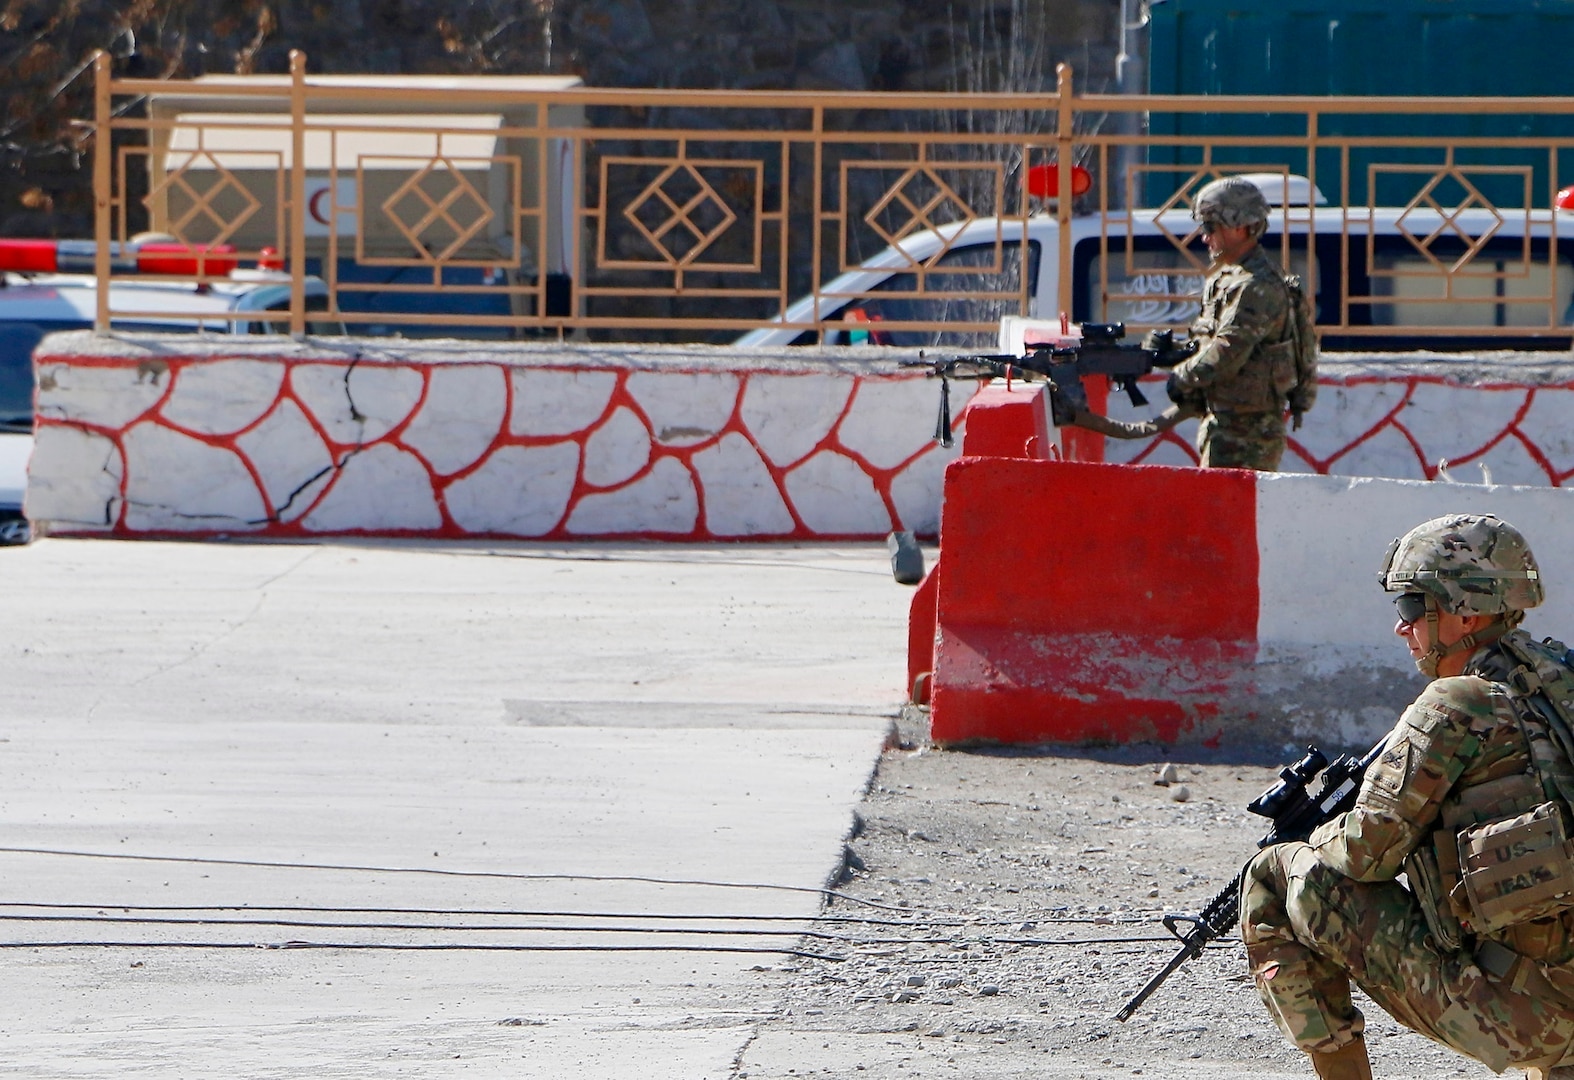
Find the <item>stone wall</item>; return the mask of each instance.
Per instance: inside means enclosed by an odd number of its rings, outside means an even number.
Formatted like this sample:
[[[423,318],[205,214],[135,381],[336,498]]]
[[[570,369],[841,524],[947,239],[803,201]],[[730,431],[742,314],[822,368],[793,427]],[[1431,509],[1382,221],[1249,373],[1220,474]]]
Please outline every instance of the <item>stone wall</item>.
[[[1119,7],[1113,0],[1009,0],[1005,4],[943,0],[755,0],[654,3],[647,0],[582,0],[559,4],[562,47],[568,51],[567,63],[591,85],[684,88],[811,89],[866,91],[959,90],[1029,90],[1054,85],[1055,65],[1064,60],[1077,66],[1087,90],[1113,91]]]

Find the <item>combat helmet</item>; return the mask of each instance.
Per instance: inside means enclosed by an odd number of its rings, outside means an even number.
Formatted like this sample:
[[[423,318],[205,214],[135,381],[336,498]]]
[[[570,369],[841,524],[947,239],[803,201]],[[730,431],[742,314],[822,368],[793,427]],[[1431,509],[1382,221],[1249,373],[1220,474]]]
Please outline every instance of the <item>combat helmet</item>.
[[[1432,645],[1428,653],[1416,662],[1422,673],[1435,678],[1437,664],[1443,657],[1493,641],[1519,624],[1526,609],[1540,605],[1544,595],[1537,563],[1522,533],[1512,525],[1491,514],[1453,514],[1424,522],[1389,544],[1378,579],[1385,591],[1423,595]],[[1439,611],[1461,616],[1485,615],[1495,617],[1491,624],[1447,647],[1438,644],[1437,621]]]
[[[1227,227],[1252,226],[1252,236],[1259,236],[1266,230],[1271,211],[1268,202],[1259,188],[1249,180],[1239,176],[1227,176],[1203,185],[1193,200],[1191,217],[1198,222],[1211,221]]]

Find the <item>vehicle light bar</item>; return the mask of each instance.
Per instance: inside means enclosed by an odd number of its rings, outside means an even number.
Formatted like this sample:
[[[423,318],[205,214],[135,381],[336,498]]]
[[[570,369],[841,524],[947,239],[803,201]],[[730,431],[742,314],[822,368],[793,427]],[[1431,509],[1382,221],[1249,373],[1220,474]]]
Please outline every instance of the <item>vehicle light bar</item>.
[[[170,241],[148,241],[139,243],[111,243],[110,248],[110,268],[112,273],[139,273],[181,276],[225,276],[238,267],[238,260],[232,245],[193,246]],[[0,239],[0,270],[34,273],[94,273],[97,242],[81,240],[48,240]]]

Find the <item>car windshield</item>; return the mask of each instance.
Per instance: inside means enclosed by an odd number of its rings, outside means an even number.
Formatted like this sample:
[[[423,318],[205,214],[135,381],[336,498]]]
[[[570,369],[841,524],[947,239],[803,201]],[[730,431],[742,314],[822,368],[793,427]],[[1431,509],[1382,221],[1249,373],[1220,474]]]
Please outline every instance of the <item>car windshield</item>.
[[[893,322],[970,323],[997,323],[1002,315],[1022,313],[1025,299],[1035,295],[1042,254],[1040,244],[1030,241],[1025,266],[1020,242],[1004,240],[953,248],[924,266],[922,273],[896,271],[827,318],[844,323],[849,329],[825,329],[824,344],[873,344],[915,347],[989,348],[995,344],[995,331],[931,329],[887,329],[880,324]],[[793,344],[812,344],[819,332],[810,331],[798,336]]]

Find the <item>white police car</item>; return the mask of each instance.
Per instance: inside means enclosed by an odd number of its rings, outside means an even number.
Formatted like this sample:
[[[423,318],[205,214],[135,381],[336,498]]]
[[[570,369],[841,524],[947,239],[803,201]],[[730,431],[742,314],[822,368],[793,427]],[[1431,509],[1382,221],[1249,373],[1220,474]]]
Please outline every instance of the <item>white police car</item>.
[[[1273,211],[1264,245],[1277,257],[1287,234],[1291,268],[1310,282],[1308,248],[1315,250],[1316,295],[1329,309],[1322,322],[1344,321],[1319,335],[1323,348],[1390,351],[1567,348],[1569,331],[1548,325],[1550,309],[1564,325],[1574,322],[1574,232],[1568,224],[1574,189],[1559,197],[1557,208],[1507,211],[1476,205],[1446,211],[1431,205],[1345,209],[1331,206],[1305,177],[1258,173],[1242,175],[1259,186]],[[913,347],[994,348],[996,333],[948,330],[955,323],[994,324],[1006,313],[1050,320],[1060,312],[1059,222],[1053,214],[1038,213],[1020,222],[986,218],[915,232],[790,305],[775,323],[737,338],[736,345],[879,344]],[[1165,209],[1137,209],[1071,219],[1071,322],[1184,327],[1196,314],[1207,260],[1198,240],[1184,248],[1196,225],[1183,205]],[[1404,328],[1447,325],[1451,335],[1409,334]],[[1469,269],[1454,275],[1445,301],[1443,266]],[[823,331],[807,328],[818,321],[830,323]]]
[[[23,512],[27,464],[32,448],[34,384],[32,354],[44,335],[58,331],[92,329],[96,315],[99,285],[91,274],[95,245],[88,241],[0,240],[0,544],[26,543],[31,533]],[[144,332],[277,333],[286,328],[283,323],[255,317],[256,313],[288,311],[290,299],[290,276],[274,268],[239,268],[233,255],[219,248],[202,254],[200,272],[214,278],[202,284],[181,278],[199,273],[197,257],[182,245],[161,239],[117,245],[111,254],[115,273],[138,275],[114,278],[110,284],[111,328]],[[328,289],[320,279],[306,279],[307,310],[326,310]],[[343,334],[342,324],[318,318],[310,321],[308,331],[314,335]]]

